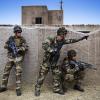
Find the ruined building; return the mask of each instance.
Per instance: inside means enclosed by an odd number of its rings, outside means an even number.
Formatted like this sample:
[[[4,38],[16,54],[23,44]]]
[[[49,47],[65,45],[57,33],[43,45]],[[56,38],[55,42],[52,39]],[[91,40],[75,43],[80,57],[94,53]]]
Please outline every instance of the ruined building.
[[[60,10],[48,10],[47,6],[22,6],[22,25],[31,25],[38,24],[53,25],[59,25],[63,24],[63,10],[62,9]]]

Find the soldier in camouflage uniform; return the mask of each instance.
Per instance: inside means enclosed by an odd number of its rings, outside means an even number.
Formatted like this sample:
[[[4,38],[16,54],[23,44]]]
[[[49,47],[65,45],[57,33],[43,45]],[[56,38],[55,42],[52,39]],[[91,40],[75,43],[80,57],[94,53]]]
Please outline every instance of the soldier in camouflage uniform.
[[[85,72],[83,67],[79,67],[77,62],[79,61],[76,61],[76,51],[74,50],[69,50],[67,54],[67,56],[68,57],[64,58],[63,63],[61,67],[62,75],[62,87],[65,92],[67,91],[65,90],[67,90],[65,86],[66,82],[74,82],[75,83],[73,89],[83,92],[84,92],[84,90],[81,85],[83,78],[84,80]]]
[[[22,63],[25,53],[27,50],[26,40],[21,36],[22,28],[20,26],[16,25],[13,30],[14,30],[14,34],[15,34],[14,36],[10,36],[10,37],[6,43],[5,44],[4,48],[8,50],[8,61],[5,67],[3,75],[2,83],[0,88],[0,92],[3,92],[7,90],[7,85],[10,72],[13,66],[14,68],[15,66],[16,78],[16,92],[17,96],[20,96],[21,94],[21,79],[22,67]],[[17,52],[18,50],[16,57],[13,53],[13,50],[9,47],[10,41],[10,39],[13,39],[16,46]]]
[[[42,46],[45,52],[44,51],[44,56],[42,65],[40,67],[39,76],[37,82],[35,86],[35,95],[38,96],[40,95],[40,91],[41,85],[42,85],[44,80],[46,76],[50,70],[51,69],[53,76],[53,89],[54,93],[63,94],[64,94],[64,93],[61,87],[61,81],[60,83],[61,76],[60,78],[61,74],[60,71],[58,67],[56,65],[60,56],[60,51],[63,45],[73,43],[80,41],[84,39],[87,39],[88,37],[89,36],[85,36],[79,39],[68,39],[66,40],[65,38],[68,31],[63,27],[61,29],[60,27],[57,31],[57,36],[53,37],[48,37],[45,42],[43,42]]]

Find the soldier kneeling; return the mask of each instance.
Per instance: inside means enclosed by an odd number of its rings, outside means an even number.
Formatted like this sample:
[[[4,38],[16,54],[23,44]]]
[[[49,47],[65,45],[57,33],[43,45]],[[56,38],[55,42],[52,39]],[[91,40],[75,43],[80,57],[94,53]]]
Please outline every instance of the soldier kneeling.
[[[66,90],[64,83],[67,82],[74,81],[75,83],[73,87],[73,89],[83,92],[84,92],[84,90],[81,85],[81,83],[84,78],[85,72],[84,71],[84,67],[85,65],[80,62],[80,65],[79,63],[76,59],[76,54],[77,54],[75,50],[69,50],[67,54],[67,56],[68,57],[64,58],[63,63],[61,68],[62,72],[62,87],[64,90],[65,92]]]

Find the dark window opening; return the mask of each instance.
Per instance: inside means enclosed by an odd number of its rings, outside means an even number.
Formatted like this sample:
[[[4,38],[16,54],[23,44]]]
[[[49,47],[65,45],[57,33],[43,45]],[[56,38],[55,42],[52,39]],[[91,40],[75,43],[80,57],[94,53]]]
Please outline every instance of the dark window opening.
[[[35,24],[42,24],[42,17],[36,17],[35,20]]]

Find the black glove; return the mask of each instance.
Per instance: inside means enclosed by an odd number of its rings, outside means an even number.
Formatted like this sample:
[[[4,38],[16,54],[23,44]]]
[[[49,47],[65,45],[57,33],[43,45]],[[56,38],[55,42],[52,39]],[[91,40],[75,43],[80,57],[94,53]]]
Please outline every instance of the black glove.
[[[89,35],[85,36],[81,39],[86,39],[87,40],[89,36]]]

